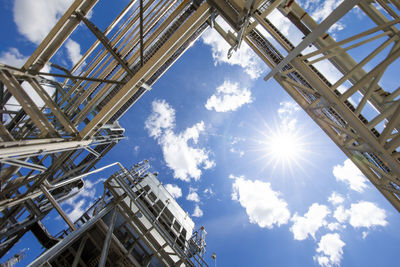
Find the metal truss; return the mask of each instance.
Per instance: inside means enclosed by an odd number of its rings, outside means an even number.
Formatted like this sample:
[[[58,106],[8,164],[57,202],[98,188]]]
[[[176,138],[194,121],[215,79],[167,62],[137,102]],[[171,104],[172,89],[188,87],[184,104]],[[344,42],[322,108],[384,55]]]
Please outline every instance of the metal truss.
[[[0,68],[1,110],[0,138],[1,188],[0,196],[1,226],[0,258],[28,231],[32,230],[43,244],[51,239],[40,221],[54,206],[73,229],[73,225],[59,207],[59,203],[72,196],[83,187],[82,174],[88,173],[103,156],[123,137],[124,129],[119,126],[118,120],[151,86],[206,28],[209,15],[209,5],[200,1],[131,1],[104,31],[89,20],[86,16],[98,1],[90,0],[76,0],[58,22],[21,69],[1,64]],[[82,58],[73,68],[69,69],[49,61],[82,21],[92,33],[95,41]],[[50,73],[41,70],[46,64],[52,68]],[[18,104],[11,105],[10,99],[15,99]]]
[[[231,46],[230,55],[245,41],[272,70],[265,79],[273,77],[337,145],[360,169],[376,188],[400,211],[400,165],[399,161],[400,89],[391,90],[383,88],[380,81],[390,67],[399,57],[399,30],[400,2],[396,0],[345,0],[323,22],[317,23],[295,0],[253,0],[205,1],[197,0],[131,1],[106,29],[101,29],[85,15],[99,2],[95,0],[76,0],[20,70],[0,64],[0,106],[2,122],[0,126],[0,148],[1,176],[0,208],[2,212],[0,223],[1,236],[0,257],[51,210],[50,200],[55,205],[70,196],[73,188],[81,188],[84,184],[77,179],[58,188],[42,188],[48,183],[62,182],[90,171],[94,166],[124,135],[117,121],[161,76],[200,35],[211,24]],[[49,61],[81,22],[92,34],[95,41],[75,66],[69,69]],[[328,29],[355,6],[376,25],[342,40],[336,40],[327,33]],[[279,10],[304,36],[303,42],[295,46],[267,17],[274,10]],[[329,82],[323,69],[318,68],[318,62],[328,62],[341,74],[341,78],[333,84]],[[364,57],[356,61],[350,56],[351,50],[364,48]],[[214,19],[221,16],[232,28],[233,32],[223,29]],[[40,108],[30,92],[34,92],[44,104]],[[11,97],[18,101],[18,107],[10,108]],[[46,64],[52,67],[51,73],[40,71]],[[372,70],[365,71],[365,65],[375,61]],[[359,95],[362,99],[355,103],[353,95]],[[312,51],[304,50],[310,46],[314,47]],[[371,44],[379,44],[371,49]]]
[[[267,1],[251,11],[253,20],[246,30],[245,40],[249,45],[271,69],[265,80],[273,77],[296,101],[350,159],[354,162],[377,189],[400,211],[400,168],[399,155],[400,135],[398,130],[400,125],[400,103],[398,99],[400,92],[399,88],[393,91],[386,91],[379,83],[387,68],[399,58],[400,52],[398,25],[400,1],[345,1],[324,20],[318,25],[296,1],[277,1]],[[343,40],[335,40],[327,33],[328,29],[356,5],[377,25]],[[296,47],[266,18],[273,9],[277,9],[291,21],[306,37]],[[231,16],[225,20],[239,33],[235,35],[225,31],[217,24],[215,28],[233,47],[240,31],[235,19],[240,16],[240,6],[233,3],[229,11],[223,11]],[[343,76],[332,85],[315,64],[327,59]],[[357,62],[347,53],[353,49],[365,46],[372,42],[381,42],[373,51],[367,47],[368,54]],[[266,31],[279,43],[279,48],[273,45],[257,26]],[[372,60],[379,61],[371,71],[367,72],[362,68]],[[313,52],[303,52],[310,44],[316,48]],[[362,97],[358,104],[351,97],[357,94]],[[371,116],[368,105],[372,105],[376,113]],[[220,3],[215,1],[216,9],[221,10]],[[286,52],[288,56],[282,56],[282,50]]]

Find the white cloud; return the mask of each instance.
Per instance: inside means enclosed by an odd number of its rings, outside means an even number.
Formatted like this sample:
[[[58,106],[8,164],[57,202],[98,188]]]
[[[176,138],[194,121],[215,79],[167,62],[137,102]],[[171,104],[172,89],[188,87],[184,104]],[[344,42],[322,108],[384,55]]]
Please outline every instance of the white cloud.
[[[316,1],[310,0],[306,2],[304,6],[306,10],[307,9],[313,19],[320,23],[322,21],[332,13],[332,11],[338,7],[343,0],[334,0]],[[345,26],[342,22],[337,22],[330,27],[329,32],[339,31],[343,29]]]
[[[366,187],[367,189],[367,183],[366,185],[367,180],[361,172],[356,166],[350,159],[346,159],[343,165],[338,165],[334,166],[333,171],[333,175],[335,176],[336,180],[344,182],[350,185],[350,189],[354,190],[358,192],[363,192]]]
[[[28,58],[22,55],[17,48],[9,48],[8,51],[4,52],[1,53],[0,58],[0,63],[6,64],[11,66],[19,68],[22,67]]]
[[[285,102],[280,102],[280,108],[278,109],[278,113],[279,115],[290,116],[294,114],[300,110],[300,107],[296,102],[292,101],[283,101]]]
[[[196,204],[195,207],[194,211],[192,215],[194,217],[201,217],[203,216],[203,212],[200,208],[199,205]]]
[[[72,64],[73,65],[75,65],[82,57],[80,44],[75,41],[69,38],[65,44],[65,46],[67,50],[68,57]]]
[[[257,180],[253,181],[245,179],[243,176],[237,177],[230,175],[229,178],[234,180],[232,187],[233,191],[232,195],[232,199],[238,201],[245,209],[251,223],[257,224],[261,227],[265,227],[270,229],[277,225],[279,226],[287,223],[290,217],[290,212],[287,207],[287,203],[284,199],[280,198],[280,193],[272,190],[270,183],[264,182]]]
[[[175,185],[171,184],[167,184],[163,186],[165,187],[165,189],[176,199],[181,197],[182,195],[182,191],[180,187],[174,184]]]
[[[175,110],[164,100],[159,101],[157,100],[152,102],[152,108],[153,112],[147,119],[145,122],[145,126],[148,130],[151,137],[160,137],[163,130],[168,129],[172,129],[175,125]]]
[[[202,41],[206,44],[211,46],[212,54],[214,61],[215,65],[225,63],[232,65],[237,65],[243,68],[246,73],[253,79],[257,78],[266,70],[266,66],[263,61],[259,58],[247,44],[243,41],[240,49],[233,53],[230,59],[228,59],[227,55],[230,48],[229,44],[222,38],[216,30],[209,28],[202,36]],[[224,28],[226,28],[226,24],[221,20],[217,19],[217,22]]]
[[[327,228],[331,231],[339,230],[341,226],[339,223],[329,223],[327,226]]]
[[[336,205],[340,204],[344,202],[344,199],[342,195],[336,192],[332,192],[331,196],[328,199],[328,201],[334,205]]]
[[[385,210],[378,207],[375,203],[364,201],[359,202],[351,205],[350,209],[347,211],[349,215],[349,224],[356,228],[363,227],[369,228],[376,226],[386,226],[388,222],[386,220],[386,214]]]
[[[335,211],[334,213],[334,217],[336,218],[338,222],[343,223],[348,219],[349,215],[346,211],[343,206],[338,206]]]
[[[204,162],[203,169],[209,169],[215,167],[216,165],[215,161],[211,161],[213,160],[206,159]]]
[[[350,208],[345,210],[343,206],[339,206],[334,213],[334,217],[341,223],[348,222],[353,228],[358,228],[362,227],[369,228],[376,226],[386,226],[388,222],[386,220],[386,214],[385,210],[380,208],[374,203],[366,201],[359,201],[361,202],[351,204]]]
[[[243,157],[245,153],[243,150],[238,150],[234,148],[232,148],[231,147],[230,152],[235,154],[239,154],[239,157]]]
[[[193,127],[187,129],[183,133],[175,134],[171,131],[167,131],[163,137],[158,140],[162,147],[165,160],[167,164],[174,172],[174,177],[187,181],[189,181],[191,177],[198,181],[202,173],[200,169],[201,165],[205,169],[211,168],[216,164],[209,159],[208,152],[204,149],[191,147],[188,143],[191,139],[196,145],[199,134],[204,131],[204,122],[196,123]]]
[[[187,200],[196,202],[200,202],[200,200],[199,196],[197,192],[197,189],[190,187],[189,189],[189,193],[186,198]]]
[[[315,234],[317,230],[323,226],[327,225],[326,217],[330,214],[330,210],[327,206],[318,204],[319,203],[313,203],[309,208],[307,213],[304,214],[304,216],[298,216],[297,213],[290,220],[294,222],[290,229],[294,235],[294,239],[298,240],[302,240],[306,239],[308,235],[312,236],[315,240]]]
[[[67,214],[69,218],[72,222],[74,222],[79,218],[81,217],[83,213],[87,210],[87,208],[85,204],[88,201],[84,199],[81,199],[81,200],[74,204],[73,208],[71,210],[67,211]]]
[[[281,32],[283,34],[286,36],[289,36],[289,32],[291,25],[290,21],[279,11],[276,9],[274,9],[270,14],[268,17],[268,18]]]
[[[280,121],[282,130],[290,131],[294,131],[296,128],[297,118],[296,120],[295,115],[300,109],[299,105],[293,101],[283,101],[285,102],[280,102],[280,106],[278,110],[278,115],[281,121]]]
[[[102,183],[107,179],[101,178],[94,182],[92,182],[89,180],[85,180],[84,182],[84,186],[77,194],[72,197],[67,199],[65,202],[65,203],[70,205],[71,206],[76,206],[76,203],[79,198],[85,198],[92,199],[94,198],[96,194],[96,190],[95,185],[100,184],[98,183]]]
[[[362,234],[362,238],[365,240],[369,233],[367,231],[363,231]]]
[[[329,15],[333,12],[332,11],[344,0],[324,0],[326,1],[318,2],[316,6],[315,4],[315,9],[312,13],[311,16],[318,22],[322,21],[323,20]]]
[[[22,67],[28,58],[22,55],[17,48],[9,48],[7,52],[2,52],[0,56],[0,63],[8,65],[19,68]],[[7,102],[4,107],[5,110],[17,111],[21,109],[19,102],[16,100],[14,96],[12,96]],[[7,124],[10,120],[11,122],[12,117],[5,113],[4,124]],[[34,93],[34,90],[28,83],[24,82],[22,87],[29,87],[30,91],[30,92]],[[43,101],[40,98],[35,101],[41,101],[38,103],[43,105]],[[33,95],[38,97],[36,93]],[[27,91],[29,95],[29,91],[27,90]]]
[[[188,182],[192,178],[197,181],[200,177],[202,172],[200,168],[204,169],[208,169],[215,166],[215,162],[209,158],[209,151],[203,148],[198,148],[194,147],[198,142],[199,135],[205,131],[204,121],[202,121],[189,128],[182,132],[177,134],[172,131],[175,125],[175,111],[168,103],[163,100],[155,100],[152,104],[153,110],[152,114],[146,119],[145,126],[148,130],[150,136],[155,138],[161,146],[163,153],[164,159],[168,167],[174,171],[174,177]]]
[[[268,19],[279,29],[282,34],[288,38],[291,43],[295,45],[299,44],[302,40],[303,34],[294,24],[290,22],[290,20],[279,11],[275,9],[268,15]],[[268,34],[265,34],[266,32],[262,26],[258,26],[257,28],[264,36],[268,36],[269,39],[274,45],[276,41],[273,38],[273,37]],[[283,49],[280,45],[276,45],[276,47],[283,55],[287,54],[287,51]]]
[[[325,267],[335,266],[339,265],[343,255],[343,248],[346,244],[340,239],[340,235],[337,233],[329,233],[323,236],[322,235],[320,242],[318,243],[318,247],[316,251],[318,253],[314,258],[320,266],[327,266]]]
[[[330,266],[330,261],[328,257],[324,256],[320,256],[322,255],[318,256],[314,256],[314,260],[317,260],[318,264],[322,266]]]
[[[13,12],[14,16],[14,21],[16,24],[19,32],[32,42],[36,43],[40,43],[50,31],[59,19],[65,12],[74,0],[53,0],[49,1],[45,0],[15,0]]]
[[[252,102],[251,96],[251,92],[246,88],[239,88],[239,83],[233,83],[229,81],[225,81],[222,85],[216,88],[216,93],[211,96],[206,102],[205,107],[209,110],[214,110],[218,112],[224,112],[237,110],[241,106]]]
[[[63,204],[67,207],[66,212],[71,221],[75,221],[93,204],[93,200],[96,196],[96,190],[95,185],[100,184],[98,183],[103,183],[106,179],[102,178],[92,182],[89,180],[85,180],[84,186],[77,194],[72,197],[68,198]],[[72,194],[77,191],[73,189],[73,191],[69,194]]]

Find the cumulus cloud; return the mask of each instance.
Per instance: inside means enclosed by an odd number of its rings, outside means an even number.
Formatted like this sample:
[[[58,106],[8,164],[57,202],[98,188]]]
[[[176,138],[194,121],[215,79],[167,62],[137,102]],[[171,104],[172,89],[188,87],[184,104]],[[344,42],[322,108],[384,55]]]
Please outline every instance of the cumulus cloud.
[[[189,189],[189,193],[186,198],[187,200],[196,202],[200,202],[200,200],[199,196],[197,192],[197,189],[190,187]]]
[[[23,56],[19,51],[17,48],[9,48],[8,51],[2,52],[0,56],[0,63],[6,64],[11,66],[19,68],[23,66],[26,61],[28,57]]]
[[[69,38],[65,44],[65,46],[67,50],[68,57],[72,64],[73,65],[75,65],[82,57],[80,44],[75,41]]]
[[[294,239],[299,240],[305,240],[309,235],[315,239],[317,230],[322,236],[318,244],[317,253],[313,259],[321,266],[331,267],[340,265],[343,254],[343,246],[346,244],[340,238],[339,233],[326,233],[327,230],[332,231],[343,231],[349,225],[355,228],[362,228],[367,230],[362,232],[362,238],[365,239],[371,229],[377,226],[386,226],[388,222],[386,220],[386,212],[374,203],[366,201],[360,201],[357,203],[353,203],[346,209],[343,205],[344,199],[340,194],[333,192],[327,200],[337,207],[331,217],[331,212],[327,206],[315,203],[311,205],[307,212],[302,216],[298,216],[297,213],[290,219],[294,222],[290,229],[294,235]],[[337,221],[332,221],[333,217]]]
[[[336,205],[340,204],[344,202],[344,199],[342,195],[336,192],[332,192],[331,196],[328,199],[328,201],[334,205]]]
[[[50,1],[44,0],[15,0],[13,9],[14,21],[16,24],[19,32],[29,40],[35,43],[40,43],[50,31],[59,19],[65,12],[74,0],[54,0]]]
[[[359,202],[351,205],[350,209],[347,211],[349,215],[349,224],[356,228],[363,227],[369,228],[376,226],[386,226],[388,222],[386,220],[386,214],[385,210],[378,207],[375,203],[364,201]]]
[[[280,102],[280,106],[278,110],[278,115],[280,119],[281,127],[284,130],[291,131],[295,130],[296,126],[297,120],[295,117],[295,115],[300,109],[299,105],[293,101],[283,101],[285,102]]]
[[[78,199],[81,198],[94,198],[96,193],[96,189],[95,186],[100,183],[103,183],[106,179],[103,178],[101,179],[96,180],[98,181],[92,182],[90,180],[86,180],[84,183],[84,186],[77,194],[72,197],[67,199],[65,202],[67,204],[74,206]]]
[[[338,222],[343,223],[346,221],[349,216],[349,215],[346,210],[345,210],[343,206],[338,206],[335,211],[334,214],[334,216]]]
[[[225,81],[222,85],[216,88],[216,93],[211,96],[206,102],[205,107],[209,110],[214,110],[218,112],[222,112],[233,111],[244,105],[252,102],[251,96],[251,92],[246,88],[240,88],[239,83],[233,83],[229,81]]]
[[[0,56],[0,63],[1,63],[15,67],[19,68],[22,67],[25,63],[27,61],[28,57],[21,54],[19,50],[16,48],[10,48],[6,51],[1,53]],[[43,69],[41,70],[44,72],[50,72],[50,68],[48,65],[44,65]]]
[[[284,199],[280,198],[280,193],[273,190],[271,187],[270,183],[257,180],[253,181],[245,179],[243,176],[239,177],[232,175],[228,176],[235,181],[232,186],[233,193],[232,194],[232,199],[238,201],[246,210],[250,222],[258,225],[263,228],[265,227],[270,229],[277,225],[279,226],[287,223],[290,217],[290,212],[287,206],[287,203]]]
[[[320,23],[322,21],[331,14],[334,9],[340,5],[343,0],[330,0],[320,1],[310,0],[306,0],[304,4],[304,8],[307,9],[313,19]],[[331,33],[333,32],[342,30],[345,26],[342,22],[337,22],[330,27],[329,32]]]
[[[215,164],[211,159],[210,161],[208,153],[205,149],[192,147],[188,143],[191,139],[196,145],[199,134],[204,131],[204,122],[196,123],[193,127],[187,129],[183,133],[175,134],[171,131],[166,132],[162,138],[158,140],[162,147],[163,151],[164,159],[169,167],[174,171],[174,177],[188,182],[192,177],[197,181],[200,177],[202,172],[200,168],[207,169],[212,168]]]
[[[151,137],[159,137],[164,130],[173,128],[175,125],[175,110],[164,100],[157,100],[152,102],[152,108],[153,112],[147,119],[145,122],[145,126],[148,130]]]
[[[343,247],[345,246],[345,242],[340,239],[340,235],[337,233],[329,233],[323,236],[322,236],[320,241],[316,250],[317,254],[314,258],[320,266],[324,266],[328,267],[335,266],[339,265],[343,255]]]
[[[73,208],[66,212],[70,220],[74,222],[81,217],[88,207],[86,204],[87,200],[83,199],[81,199],[81,200],[74,204]]]
[[[350,189],[354,190],[358,192],[363,192],[366,187],[367,189],[367,183],[366,185],[367,180],[365,177],[352,161],[350,159],[346,159],[343,165],[338,165],[334,166],[333,170],[333,174],[335,177],[337,181],[341,181],[346,183],[349,185]]]
[[[192,214],[193,217],[201,217],[203,216],[203,212],[200,208],[199,205],[196,204],[195,207],[194,212]]]
[[[306,239],[308,235],[309,235],[315,239],[315,234],[317,230],[323,226],[327,225],[326,217],[330,214],[330,210],[327,206],[318,204],[319,203],[313,203],[309,208],[307,213],[305,213],[303,217],[296,214],[292,217],[291,221],[293,221],[293,225],[290,229],[294,235],[294,239],[298,240],[302,240]]]
[[[280,102],[280,107],[278,110],[278,114],[281,115],[290,116],[294,114],[298,111],[300,110],[300,106],[296,103],[293,101],[283,101],[285,102]]]
[[[253,79],[257,78],[266,70],[266,66],[264,63],[253,51],[245,42],[242,42],[241,48],[234,52],[230,58],[228,59],[227,55],[230,48],[229,44],[222,38],[216,30],[209,28],[202,36],[202,42],[210,46],[212,51],[212,56],[214,60],[215,65],[226,63],[232,65],[236,65],[242,67],[247,74]],[[218,23],[225,28],[227,27],[225,23],[221,20],[217,19]]]
[[[327,0],[325,1],[316,3],[313,5],[310,4],[312,3],[309,3],[311,7],[315,7],[312,9],[314,9],[311,15],[315,20],[319,22],[323,20],[331,14],[332,12],[343,0]]]
[[[296,45],[300,43],[302,41],[303,33],[299,30],[297,28],[292,22],[279,11],[275,9],[268,15],[268,19],[279,29],[281,33],[287,37],[291,42],[292,44]],[[271,42],[274,43],[276,42],[270,34],[265,34],[267,33],[262,26],[258,26],[257,28],[263,35],[268,37]],[[281,46],[277,45],[276,47],[283,55],[287,54],[287,51],[282,48]]]
[[[95,186],[100,183],[103,183],[106,179],[102,178],[95,181],[96,182],[91,182],[90,180],[86,180],[83,188],[78,192],[74,188],[71,194],[77,193],[75,195],[69,198],[62,204],[66,206],[66,212],[68,216],[72,221],[76,221],[93,203],[92,199],[93,200],[96,196],[97,192]]]
[[[200,134],[204,132],[205,130],[204,122],[202,121],[188,128],[180,133],[174,133],[175,121],[175,110],[164,100],[155,100],[152,104],[153,113],[146,119],[145,127],[148,131],[150,136],[156,139],[162,148],[164,159],[168,167],[174,171],[174,177],[186,181],[190,181],[191,178],[198,180],[202,173],[201,169],[208,169],[214,167],[215,163],[209,156],[209,152],[204,148],[194,147],[197,145]]]
[[[174,184],[167,184],[163,186],[165,187],[165,189],[176,199],[181,197],[182,195],[182,191],[180,187]]]
[[[387,216],[385,210],[378,207],[375,203],[366,201],[361,201],[357,203],[352,203],[349,209],[345,209],[343,206],[339,206],[334,213],[334,217],[341,223],[348,222],[352,227],[357,228],[363,227],[368,228],[379,226],[386,226],[388,222],[386,220]]]
[[[338,223],[329,223],[327,226],[328,229],[332,231],[339,230],[341,227],[342,226]]]

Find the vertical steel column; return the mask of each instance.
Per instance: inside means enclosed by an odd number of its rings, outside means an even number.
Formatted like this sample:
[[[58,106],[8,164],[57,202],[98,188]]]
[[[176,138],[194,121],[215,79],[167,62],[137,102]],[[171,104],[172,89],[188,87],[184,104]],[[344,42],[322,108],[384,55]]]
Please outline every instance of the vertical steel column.
[[[105,266],[109,248],[111,239],[113,232],[117,216],[117,207],[114,207],[112,216],[110,224],[106,237],[103,247],[99,264],[98,266],[100,267],[104,267]]]
[[[72,267],[77,267],[81,257],[81,255],[85,246],[86,242],[88,238],[88,237],[86,234],[82,239],[79,246],[78,250],[76,254],[73,262]]]

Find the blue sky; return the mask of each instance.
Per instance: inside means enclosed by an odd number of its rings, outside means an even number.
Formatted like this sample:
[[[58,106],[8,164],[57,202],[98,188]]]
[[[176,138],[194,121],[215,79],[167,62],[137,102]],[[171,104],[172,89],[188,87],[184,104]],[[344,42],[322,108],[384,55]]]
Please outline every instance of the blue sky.
[[[269,70],[245,44],[228,60],[226,56],[228,47],[214,31],[208,30],[124,116],[119,122],[126,130],[127,139],[122,141],[96,165],[103,166],[118,160],[127,167],[148,158],[153,170],[159,172],[159,177],[180,204],[193,218],[197,227],[204,225],[208,233],[206,259],[212,264],[211,253],[216,252],[218,266],[395,266],[397,262],[397,247],[400,240],[400,216],[394,209],[323,132],[274,80],[262,80]],[[1,34],[6,37],[0,43],[0,62],[20,66],[72,1],[65,0],[45,1],[14,0],[1,0]],[[65,202],[62,206],[72,218],[77,218],[102,192],[102,181],[117,169],[111,169],[87,179],[86,188],[76,197]],[[77,30],[54,57],[54,62],[71,67],[94,39],[84,26],[79,26]],[[331,29],[331,34],[340,39],[360,30],[359,25],[374,26],[358,10],[354,10]],[[5,260],[21,249],[29,247],[26,260],[18,266],[24,266],[42,252],[40,244],[28,233],[1,261]],[[114,1],[112,9],[103,1],[94,9],[92,20],[103,29],[109,20],[103,19],[104,10],[110,10],[109,18],[116,15],[128,1]],[[321,21],[337,3],[333,1],[302,1],[316,20]],[[296,43],[301,42],[302,35],[292,27],[276,12],[269,16]],[[66,226],[54,210],[43,222],[54,235]],[[332,81],[340,76],[329,64],[323,63],[319,67]],[[382,81],[388,86],[396,86],[392,75]],[[361,52],[355,51],[352,55],[357,59]]]

